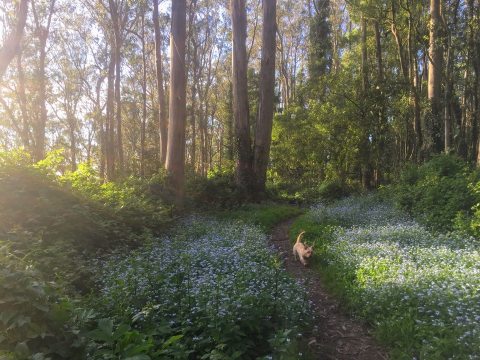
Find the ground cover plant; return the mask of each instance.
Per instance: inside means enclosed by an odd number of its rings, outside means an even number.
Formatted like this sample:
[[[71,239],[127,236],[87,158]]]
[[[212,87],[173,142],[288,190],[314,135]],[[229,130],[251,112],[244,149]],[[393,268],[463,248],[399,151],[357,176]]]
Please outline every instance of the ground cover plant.
[[[456,233],[434,235],[423,227],[374,195],[360,198],[349,198],[329,206],[318,205],[313,208],[293,226],[292,241],[297,227],[307,224],[310,229],[317,229],[317,236],[313,235],[309,240],[317,243],[316,265],[323,274],[332,289],[344,299],[347,306],[374,326],[378,338],[392,349],[392,358],[397,359],[476,359],[480,353],[480,262],[479,241],[471,237]]]
[[[155,358],[160,355],[183,359],[255,359],[259,357],[272,358],[297,359],[299,355],[295,344],[297,336],[309,323],[309,306],[304,289],[287,275],[267,244],[266,237],[259,227],[236,222],[211,220],[203,218],[190,218],[179,225],[172,235],[156,240],[126,256],[122,254],[112,257],[96,268],[100,269],[98,276],[101,295],[96,306],[102,313],[115,320],[115,326],[135,327],[145,334],[152,334],[153,344],[146,353]],[[155,344],[164,344],[169,341],[168,348],[159,347]],[[105,349],[113,344],[104,342]],[[104,351],[101,346],[96,351]],[[98,338],[101,345],[102,336]]]

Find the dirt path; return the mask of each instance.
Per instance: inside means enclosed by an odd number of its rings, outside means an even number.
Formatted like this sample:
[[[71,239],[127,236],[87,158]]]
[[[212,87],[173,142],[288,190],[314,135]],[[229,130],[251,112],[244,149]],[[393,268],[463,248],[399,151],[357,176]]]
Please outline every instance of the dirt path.
[[[349,317],[340,311],[338,302],[328,294],[317,273],[293,259],[292,246],[288,238],[288,231],[294,220],[289,220],[281,223],[273,230],[271,240],[273,244],[278,250],[284,262],[286,270],[296,278],[303,279],[309,290],[309,297],[314,306],[316,321],[316,326],[312,334],[308,335],[307,341],[316,359],[361,360],[367,360],[388,359],[386,351],[377,345],[371,336],[367,327]]]

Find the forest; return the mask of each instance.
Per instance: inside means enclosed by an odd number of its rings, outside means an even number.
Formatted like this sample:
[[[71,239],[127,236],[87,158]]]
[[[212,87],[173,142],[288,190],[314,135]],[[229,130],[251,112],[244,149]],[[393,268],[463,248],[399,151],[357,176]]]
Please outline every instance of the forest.
[[[187,360],[406,359],[480,359],[480,0],[2,0],[0,8],[0,360],[155,359]]]

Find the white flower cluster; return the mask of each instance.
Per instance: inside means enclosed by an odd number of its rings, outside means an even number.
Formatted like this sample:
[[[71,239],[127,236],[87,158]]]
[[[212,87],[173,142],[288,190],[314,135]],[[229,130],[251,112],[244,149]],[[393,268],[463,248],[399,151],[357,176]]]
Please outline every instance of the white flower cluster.
[[[343,225],[349,226],[356,225],[356,226],[369,224],[380,225],[386,225],[392,223],[411,223],[412,221],[404,214],[389,204],[378,201],[377,195],[366,195],[368,196],[349,197],[341,200],[331,205],[319,204],[315,205],[310,209],[309,214],[318,221],[323,221],[328,220],[338,222]]]
[[[420,225],[404,217],[389,205],[353,198],[330,206],[318,206],[311,211],[311,215],[321,223],[323,215],[329,220],[335,219],[345,226],[335,229],[331,242],[326,245],[323,256],[327,266],[339,272],[339,278],[344,277],[347,289],[360,312],[385,331],[399,332],[390,336],[412,336],[413,349],[403,349],[407,354],[418,353],[425,359],[476,359],[480,358],[480,253],[478,240],[457,234],[433,235]]]
[[[283,329],[299,329],[307,322],[308,304],[303,286],[297,283],[282,269],[278,260],[268,245],[266,236],[257,227],[229,222],[222,222],[200,218],[190,218],[179,225],[172,236],[155,240],[150,244],[126,256],[117,254],[102,265],[103,270],[99,277],[105,306],[117,316],[132,317],[140,323],[149,321],[166,323],[170,330],[192,335],[188,341],[197,342],[229,342],[228,337],[241,337],[260,336],[273,337],[273,332]]]

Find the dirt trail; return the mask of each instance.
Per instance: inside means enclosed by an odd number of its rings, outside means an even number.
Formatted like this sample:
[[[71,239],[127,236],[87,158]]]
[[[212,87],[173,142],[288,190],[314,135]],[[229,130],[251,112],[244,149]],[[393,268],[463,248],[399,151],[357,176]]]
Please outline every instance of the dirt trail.
[[[313,303],[316,320],[316,326],[313,332],[308,335],[307,341],[316,359],[361,360],[367,360],[388,359],[387,352],[375,343],[367,327],[351,318],[341,311],[338,303],[326,290],[321,280],[316,272],[302,265],[299,261],[295,261],[292,254],[292,246],[288,238],[288,231],[294,220],[288,220],[279,224],[272,232],[271,241],[284,261],[285,269],[296,278],[303,279],[309,290],[309,298]]]

